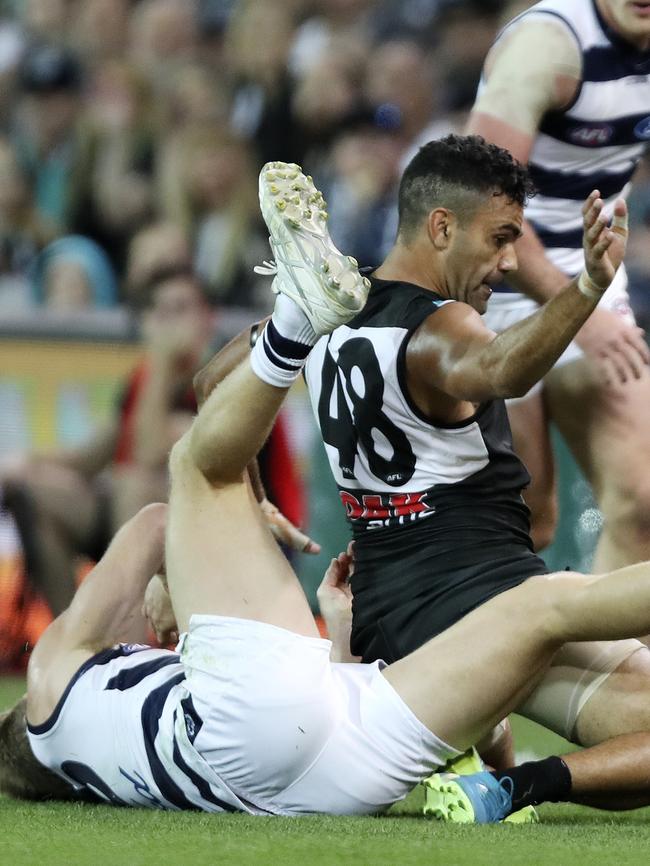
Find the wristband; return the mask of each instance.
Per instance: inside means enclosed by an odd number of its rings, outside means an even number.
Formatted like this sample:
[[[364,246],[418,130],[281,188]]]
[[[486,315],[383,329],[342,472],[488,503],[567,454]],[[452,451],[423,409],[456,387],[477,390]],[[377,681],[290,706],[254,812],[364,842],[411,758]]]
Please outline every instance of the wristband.
[[[580,275],[578,282],[578,290],[586,297],[591,300],[600,300],[605,292],[605,290],[597,286],[589,276],[585,270]]]

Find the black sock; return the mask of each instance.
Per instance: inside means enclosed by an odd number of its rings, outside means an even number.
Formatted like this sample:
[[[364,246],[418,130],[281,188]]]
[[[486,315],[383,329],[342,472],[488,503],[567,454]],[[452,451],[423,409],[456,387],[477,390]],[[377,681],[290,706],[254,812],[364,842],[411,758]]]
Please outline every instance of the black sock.
[[[492,772],[497,780],[510,779],[512,783],[512,811],[516,811],[528,805],[534,805],[548,801],[555,802],[567,800],[571,790],[572,784],[571,774],[567,764],[559,757],[553,756],[543,760],[528,762],[502,772]]]

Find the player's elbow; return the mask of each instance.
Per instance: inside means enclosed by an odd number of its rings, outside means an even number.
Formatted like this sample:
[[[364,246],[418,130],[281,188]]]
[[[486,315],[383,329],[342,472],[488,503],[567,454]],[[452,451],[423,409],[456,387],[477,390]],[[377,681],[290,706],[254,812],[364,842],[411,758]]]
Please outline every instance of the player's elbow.
[[[518,399],[526,396],[535,383],[527,380],[514,384],[511,388],[507,389],[509,393],[504,393],[503,398],[506,399]]]
[[[168,506],[164,503],[157,502],[146,505],[137,512],[124,527],[124,530],[132,533],[134,538],[145,538],[158,541],[162,547],[164,542],[166,527]]]
[[[141,523],[146,524],[146,528],[150,529],[152,533],[161,533],[164,535],[166,524],[168,507],[166,503],[159,502],[155,502],[147,505],[140,509],[135,518]]]
[[[458,368],[447,377],[444,390],[447,394],[456,400],[465,402],[482,403],[499,397],[499,384],[496,376],[492,375],[490,370],[483,368],[479,365],[472,365],[464,369]]]
[[[241,483],[244,477],[238,468],[234,468],[223,458],[215,444],[214,437],[210,429],[203,425],[194,423],[188,432],[178,440],[171,451],[169,463],[169,472],[172,485],[182,483],[183,477],[199,472],[212,487],[220,487],[235,483]]]
[[[497,386],[498,392],[496,396],[503,399],[515,399],[524,397],[536,383],[535,377],[528,371],[522,368],[513,369],[512,365],[506,365],[499,376]]]

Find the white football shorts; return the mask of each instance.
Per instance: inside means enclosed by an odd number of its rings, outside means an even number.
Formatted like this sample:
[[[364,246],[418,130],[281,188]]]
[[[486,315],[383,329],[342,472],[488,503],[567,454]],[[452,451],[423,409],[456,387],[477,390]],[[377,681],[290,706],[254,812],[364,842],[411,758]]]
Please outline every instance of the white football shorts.
[[[401,799],[436,767],[460,753],[441,741],[419,721],[380,672],[384,664],[331,664],[329,640],[308,638],[271,625],[248,620],[195,614],[179,645],[188,689],[203,725],[194,745],[234,793],[257,809],[276,814],[293,815],[323,812],[335,814],[364,814],[380,812]]]

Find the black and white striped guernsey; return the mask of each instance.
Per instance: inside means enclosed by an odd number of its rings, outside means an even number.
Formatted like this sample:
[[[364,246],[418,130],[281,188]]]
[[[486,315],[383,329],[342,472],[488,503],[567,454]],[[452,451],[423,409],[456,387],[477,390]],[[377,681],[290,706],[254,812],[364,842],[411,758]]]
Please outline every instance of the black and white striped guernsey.
[[[605,209],[609,214],[616,198],[627,196],[632,175],[650,140],[650,52],[640,52],[611,30],[601,16],[594,0],[543,0],[508,24],[499,37],[526,21],[549,19],[559,22],[577,43],[582,56],[582,78],[576,97],[567,109],[547,113],[542,120],[529,161],[530,172],[540,193],[527,205],[526,216],[536,230],[552,262],[568,275],[576,275],[583,266],[581,205],[593,189],[599,189],[605,201]]]
[[[495,516],[502,507],[514,531],[526,535],[528,512],[519,494],[529,482],[528,472],[514,453],[504,402],[499,400],[483,404],[473,417],[462,423],[447,426],[435,425],[422,414],[409,396],[405,381],[406,347],[413,331],[447,301],[420,287],[406,283],[371,279],[371,288],[366,308],[349,323],[318,341],[304,368],[311,401],[343,504],[356,536],[360,539],[370,530],[391,534],[411,527],[426,534],[456,520],[450,514],[465,499]]]

